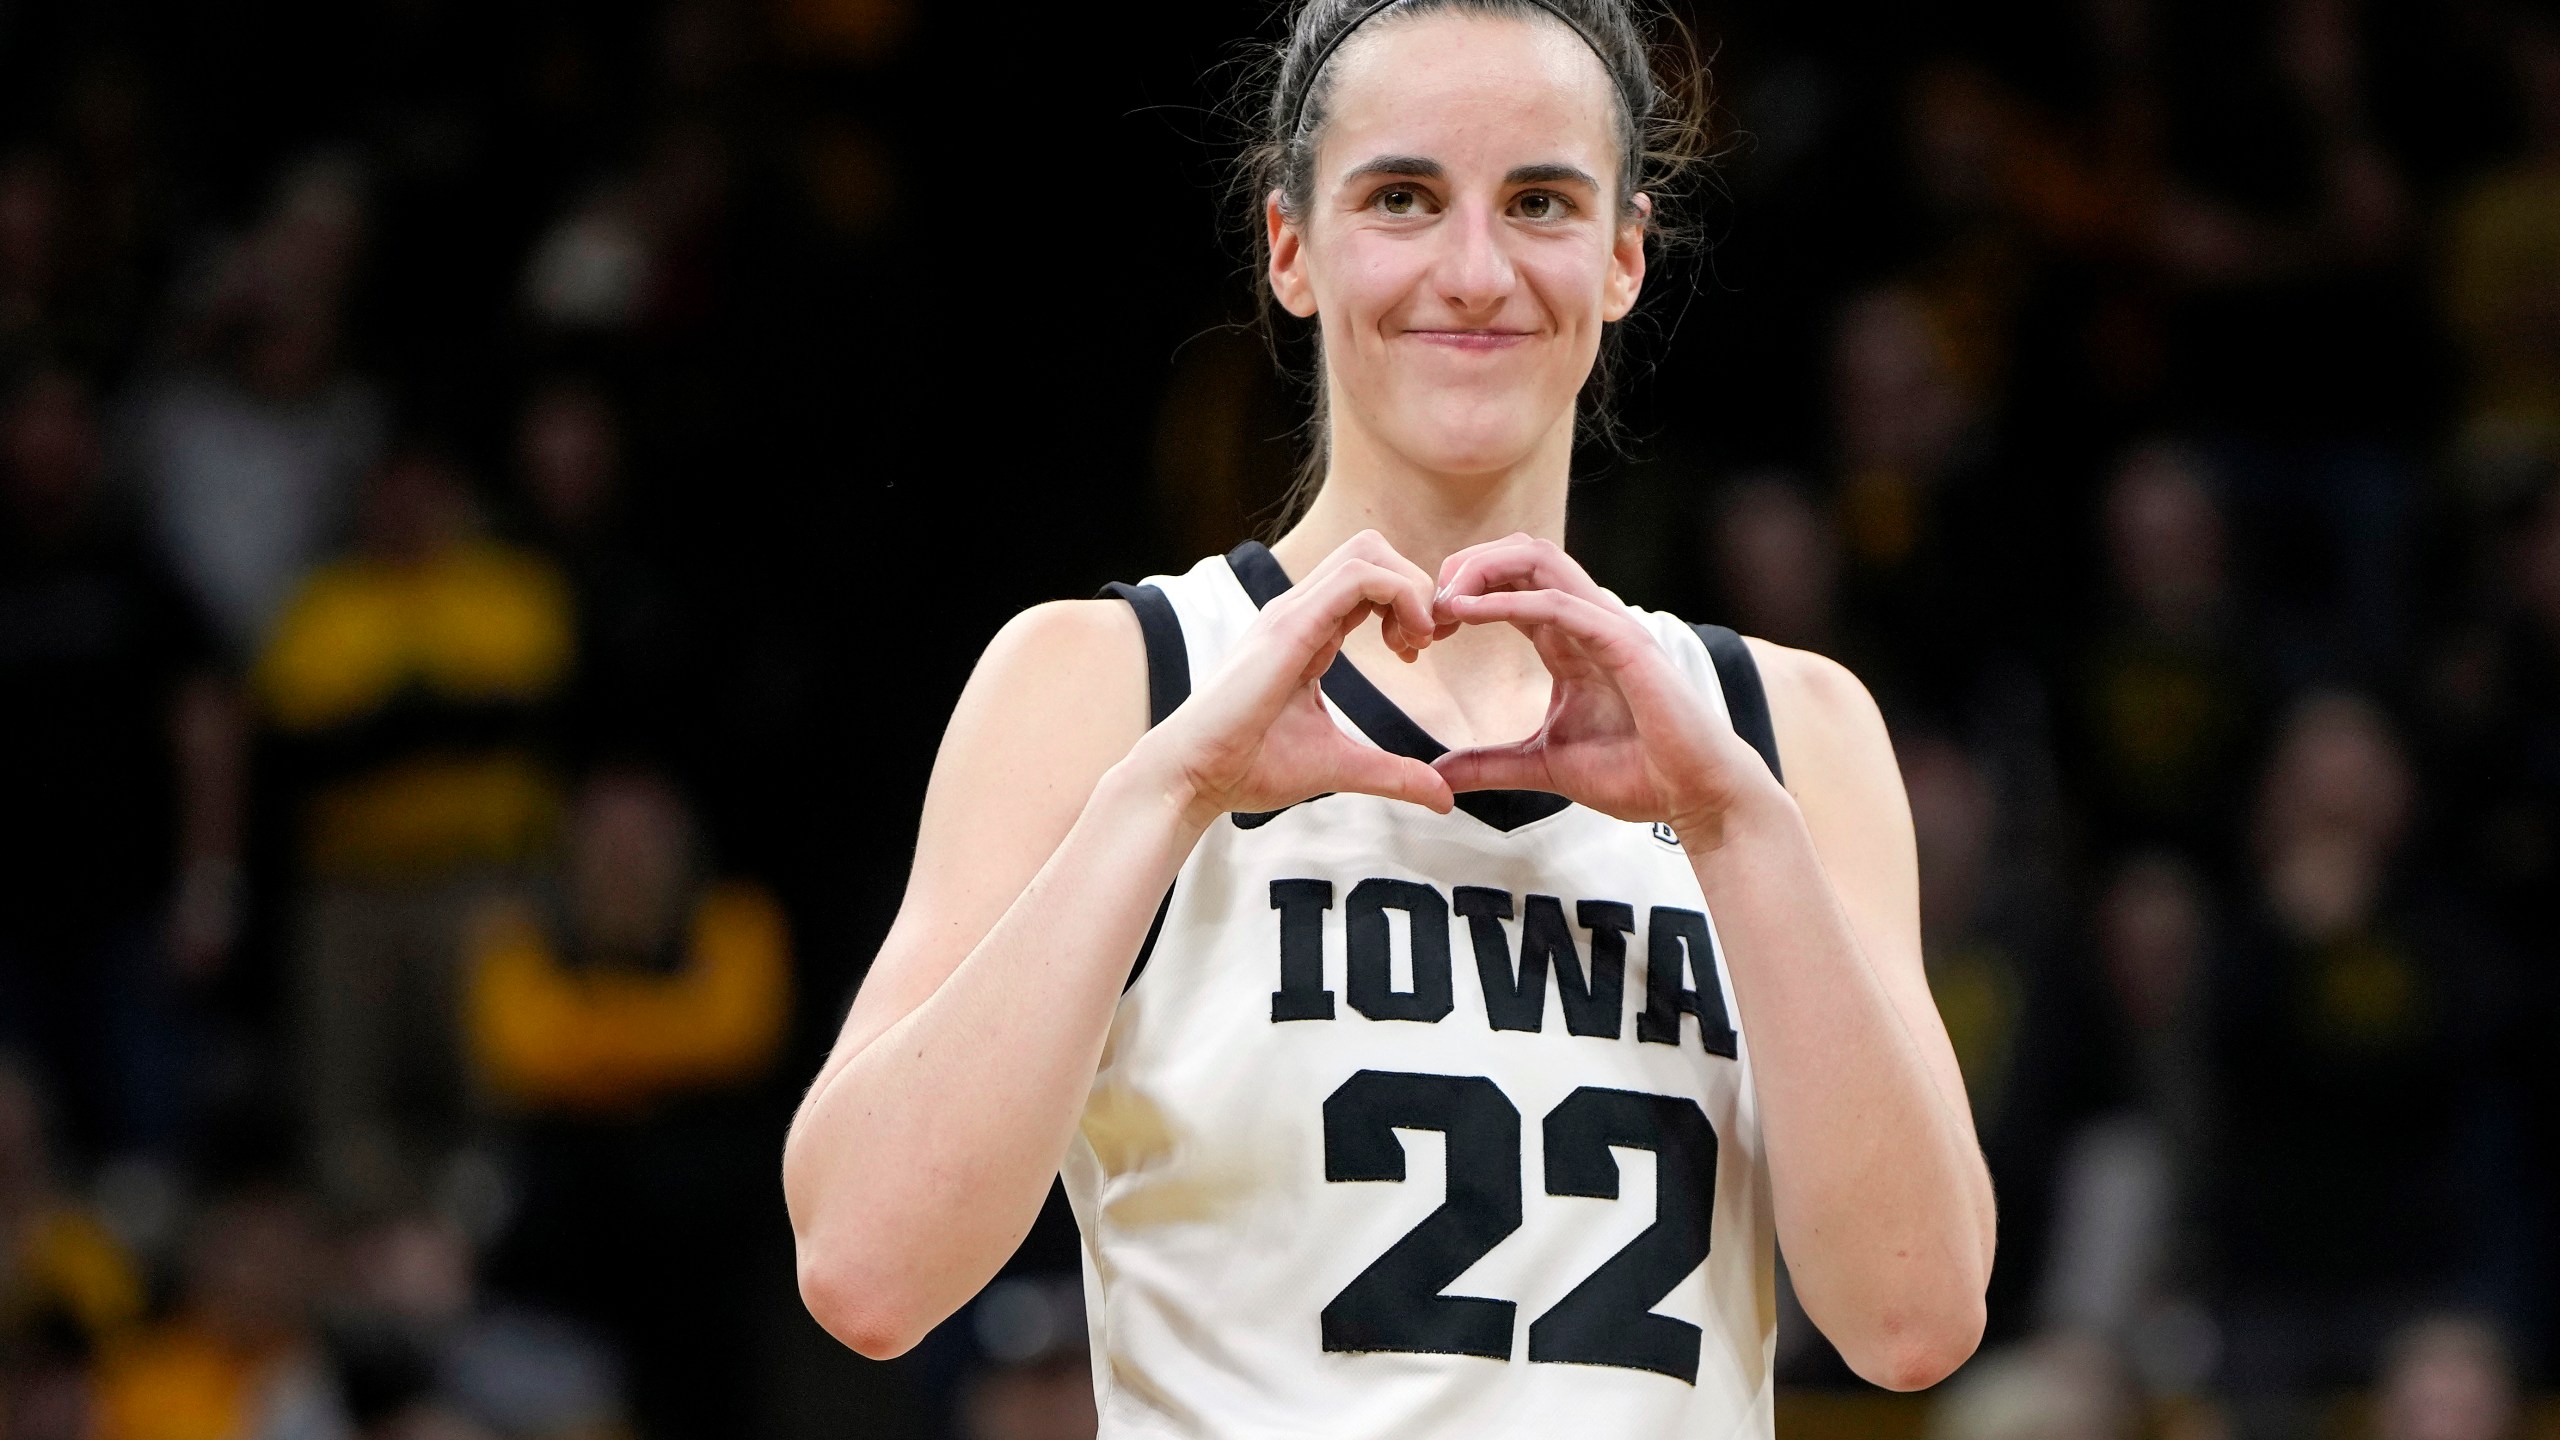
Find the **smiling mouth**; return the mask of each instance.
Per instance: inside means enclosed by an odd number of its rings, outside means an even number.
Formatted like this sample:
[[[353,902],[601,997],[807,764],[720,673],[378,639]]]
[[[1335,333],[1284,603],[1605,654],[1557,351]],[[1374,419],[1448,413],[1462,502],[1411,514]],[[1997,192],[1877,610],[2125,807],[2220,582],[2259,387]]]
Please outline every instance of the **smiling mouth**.
[[[1482,329],[1413,329],[1403,333],[1408,337],[1427,343],[1464,351],[1490,351],[1512,348],[1533,338],[1533,332],[1486,330]]]

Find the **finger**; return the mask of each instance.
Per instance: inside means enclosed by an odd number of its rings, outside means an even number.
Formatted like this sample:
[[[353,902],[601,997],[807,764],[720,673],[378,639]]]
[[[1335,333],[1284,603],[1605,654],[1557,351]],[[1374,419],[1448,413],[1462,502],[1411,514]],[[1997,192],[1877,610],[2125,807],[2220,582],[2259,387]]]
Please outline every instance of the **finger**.
[[[1292,613],[1304,609],[1320,633],[1331,631],[1344,616],[1364,617],[1372,607],[1388,620],[1383,629],[1390,646],[1409,652],[1429,643],[1436,628],[1426,581],[1419,573],[1403,574],[1380,563],[1354,556],[1344,558],[1331,570],[1286,597]]]
[[[1414,803],[1444,814],[1454,807],[1452,787],[1434,767],[1419,760],[1358,744],[1346,737],[1332,788],[1338,791],[1353,791]]]
[[[1533,739],[1448,752],[1432,764],[1452,792],[1504,789],[1554,790],[1554,786],[1544,752]]]
[[[1392,609],[1365,601],[1345,612],[1336,622],[1331,641],[1312,656],[1304,674],[1307,680],[1315,680],[1327,669],[1350,635],[1368,621],[1372,615],[1379,616],[1382,626],[1392,625]],[[1404,653],[1404,659],[1413,659],[1412,653]]]
[[[1449,596],[1443,603],[1451,615],[1467,624],[1511,623],[1538,640],[1537,627],[1552,627],[1574,642],[1575,648],[1594,662],[1614,671],[1639,661],[1653,643],[1650,635],[1624,609],[1613,610],[1586,598],[1551,589],[1536,589]]]
[[[1428,605],[1428,598],[1437,588],[1434,578],[1392,545],[1379,531],[1369,529],[1356,533],[1336,553],[1353,554],[1401,574],[1415,582]],[[1394,632],[1408,628],[1401,615],[1387,627],[1388,642],[1410,661],[1430,639],[1441,638],[1454,627],[1443,628],[1435,623],[1424,636],[1398,635]],[[1399,639],[1413,643],[1400,644]]]
[[[1549,541],[1519,533],[1500,541],[1472,547],[1452,555],[1442,566],[1435,601],[1454,596],[1523,589],[1555,589],[1603,604],[1610,598],[1562,548]]]

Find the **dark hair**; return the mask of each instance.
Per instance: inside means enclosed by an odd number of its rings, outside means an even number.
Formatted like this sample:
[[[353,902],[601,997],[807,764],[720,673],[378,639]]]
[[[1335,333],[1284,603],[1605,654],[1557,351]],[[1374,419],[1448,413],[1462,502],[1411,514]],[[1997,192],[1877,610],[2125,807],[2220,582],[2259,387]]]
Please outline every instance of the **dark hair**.
[[[1235,189],[1250,234],[1258,312],[1266,337],[1277,339],[1268,271],[1268,242],[1261,220],[1265,197],[1278,194],[1283,215],[1300,216],[1311,201],[1316,149],[1327,115],[1332,63],[1356,29],[1442,11],[1489,14],[1569,26],[1594,51],[1613,81],[1622,158],[1617,198],[1622,214],[1632,219],[1639,192],[1653,203],[1645,222],[1647,245],[1656,255],[1690,248],[1697,238],[1686,205],[1693,177],[1709,158],[1707,69],[1686,28],[1655,0],[1369,0],[1296,0],[1284,39],[1258,56],[1238,108],[1250,137],[1237,171]],[[1608,403],[1620,328],[1612,325],[1579,400],[1579,423],[1586,435],[1616,438]],[[1324,393],[1319,379],[1311,423],[1312,442],[1277,519],[1283,527],[1301,513],[1322,482],[1326,458]]]

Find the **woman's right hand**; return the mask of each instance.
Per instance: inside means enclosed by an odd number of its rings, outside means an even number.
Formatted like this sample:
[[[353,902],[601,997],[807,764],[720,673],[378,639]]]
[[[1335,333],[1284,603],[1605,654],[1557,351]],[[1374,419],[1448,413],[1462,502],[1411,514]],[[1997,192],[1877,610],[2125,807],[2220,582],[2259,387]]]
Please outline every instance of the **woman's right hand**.
[[[1274,811],[1328,793],[1355,792],[1408,801],[1445,813],[1454,803],[1449,785],[1431,765],[1363,743],[1337,725],[1321,699],[1320,680],[1349,634],[1375,613],[1388,647],[1407,659],[1456,628],[1434,626],[1432,578],[1373,531],[1363,531],[1342,544],[1299,583],[1264,607],[1222,668],[1136,746],[1128,762],[1161,773],[1191,821],[1202,828],[1225,813]]]

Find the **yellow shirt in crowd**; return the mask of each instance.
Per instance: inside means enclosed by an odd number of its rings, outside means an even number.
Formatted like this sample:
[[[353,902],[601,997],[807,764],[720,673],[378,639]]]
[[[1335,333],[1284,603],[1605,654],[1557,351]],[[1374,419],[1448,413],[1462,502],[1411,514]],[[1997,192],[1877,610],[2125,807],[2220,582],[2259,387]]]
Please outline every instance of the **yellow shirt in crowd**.
[[[469,961],[469,1028],[479,1072],[495,1096],[522,1109],[594,1113],[629,1113],[664,1095],[749,1080],[769,1067],[782,1043],[790,1002],[789,943],[784,919],[771,897],[756,886],[728,884],[711,887],[695,905],[684,962],[668,974],[565,964],[550,933],[522,909],[508,911],[485,929]]]
[[[557,568],[533,552],[482,539],[464,543],[412,564],[355,556],[316,569],[291,600],[256,668],[255,686],[268,722],[289,739],[347,732],[409,700],[459,709],[544,705],[567,689],[575,656],[573,593]],[[559,780],[519,742],[433,746],[386,754],[321,789],[306,814],[306,842],[312,864],[326,873],[411,876],[475,864],[514,864],[544,850],[556,833],[561,807]]]

